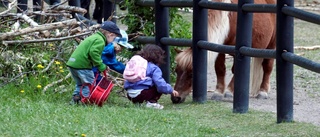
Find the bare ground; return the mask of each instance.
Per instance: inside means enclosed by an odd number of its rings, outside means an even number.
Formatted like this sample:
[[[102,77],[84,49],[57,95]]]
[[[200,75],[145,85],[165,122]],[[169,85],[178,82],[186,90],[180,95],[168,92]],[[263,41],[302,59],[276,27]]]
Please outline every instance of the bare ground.
[[[294,102],[293,111],[293,120],[295,121],[302,122],[311,123],[317,126],[320,126],[320,99],[319,95],[311,94],[307,91],[309,87],[301,87],[301,84],[299,84],[299,80],[294,79],[294,99],[293,97]],[[277,110],[276,85],[275,74],[275,70],[274,70],[272,75],[274,75],[271,79],[271,88],[269,92],[269,98],[267,99],[262,99],[250,98],[249,101],[249,111],[253,109],[253,110],[257,110],[261,111],[270,112],[274,113],[276,117]],[[207,74],[208,80],[208,90],[213,90],[215,89],[216,81],[215,77],[216,77],[214,70],[209,70],[208,68],[208,76]],[[227,83],[229,82],[232,76],[230,69],[229,69],[227,73],[227,80],[226,78]],[[208,92],[208,99],[209,101],[212,95],[212,92]],[[233,104],[234,103],[228,102],[225,103],[232,108]],[[232,62],[232,59],[228,59],[228,62]],[[308,73],[308,70],[303,70],[307,72],[304,73]]]

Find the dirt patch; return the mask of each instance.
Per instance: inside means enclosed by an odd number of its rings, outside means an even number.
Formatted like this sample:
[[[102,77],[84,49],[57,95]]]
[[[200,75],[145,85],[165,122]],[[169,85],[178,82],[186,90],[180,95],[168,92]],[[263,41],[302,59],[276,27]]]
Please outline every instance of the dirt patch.
[[[320,126],[320,99],[319,95],[315,94],[310,94],[308,87],[300,87],[300,84],[296,82],[300,82],[298,80],[294,83],[294,89],[293,93],[294,99],[293,97],[294,102],[293,111],[293,119],[294,121],[311,123],[317,126]],[[275,70],[274,69],[273,72],[270,84],[271,84],[271,88],[269,92],[269,98],[267,99],[262,99],[250,98],[249,101],[249,111],[252,109],[262,111],[275,113],[276,117],[277,109],[276,84],[275,74]],[[208,69],[208,76],[207,74],[208,81],[207,86],[208,84],[208,90],[213,90],[215,89],[216,81],[215,77],[216,77],[215,73],[213,69],[211,70]],[[226,69],[229,69],[226,75],[226,79],[227,83],[229,82],[232,76],[232,74],[229,68]],[[212,95],[212,92],[208,92],[208,99],[209,101]],[[227,105],[231,107],[233,106],[233,103],[227,102],[226,103]],[[232,59],[227,59],[227,63],[228,61],[230,65],[232,61]],[[308,73],[308,70],[303,70],[307,72],[304,73]],[[296,80],[295,78],[294,81]]]

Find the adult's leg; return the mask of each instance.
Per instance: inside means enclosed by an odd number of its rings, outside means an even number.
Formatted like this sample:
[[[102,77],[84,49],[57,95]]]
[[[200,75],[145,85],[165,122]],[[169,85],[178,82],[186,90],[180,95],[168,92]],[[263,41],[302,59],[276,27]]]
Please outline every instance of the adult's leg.
[[[70,6],[81,7],[81,5],[80,0],[70,0],[68,1],[69,5]],[[75,16],[75,12],[73,12],[71,13],[74,18]]]
[[[87,13],[84,14],[84,17],[88,19],[90,19],[90,12],[89,14],[90,6],[90,1],[92,0],[81,0],[81,7],[87,10]]]
[[[95,8],[93,14],[93,19],[97,20],[97,23],[102,23],[102,16],[103,2],[102,0],[95,0]]]
[[[110,0],[106,0],[104,1],[103,2],[103,15],[104,21],[107,21],[111,15],[112,15],[115,10],[115,4],[109,1]],[[117,20],[113,19],[111,21],[115,22]]]

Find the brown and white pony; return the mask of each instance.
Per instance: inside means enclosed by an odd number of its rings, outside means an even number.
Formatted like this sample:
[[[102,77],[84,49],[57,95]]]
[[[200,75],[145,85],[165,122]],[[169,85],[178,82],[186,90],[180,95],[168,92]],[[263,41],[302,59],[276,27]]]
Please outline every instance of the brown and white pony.
[[[236,31],[237,13],[228,11],[212,10],[208,9],[208,41],[212,43],[228,45],[236,45]],[[253,13],[252,43],[252,47],[262,49],[275,49],[276,45],[275,35],[276,33],[276,19],[275,14],[271,13]],[[180,93],[179,97],[171,97],[172,103],[182,103],[192,90],[192,49],[188,48],[177,55],[175,60],[177,64],[175,71],[177,75],[177,78],[174,89]],[[259,98],[268,98],[268,93],[270,86],[270,76],[272,71],[274,59],[252,58],[250,80],[255,82],[250,82],[251,97],[252,96]],[[217,83],[215,92],[211,99],[221,100],[224,97],[233,97],[234,87],[234,79],[233,76],[226,90],[225,77],[226,73],[225,58],[225,54],[213,52],[209,52],[214,54],[209,58],[215,58],[215,65],[214,65],[217,78]],[[275,0],[254,0],[254,4],[276,4]],[[234,3],[238,3],[238,0],[211,0],[215,2]],[[234,68],[232,65],[232,73]]]

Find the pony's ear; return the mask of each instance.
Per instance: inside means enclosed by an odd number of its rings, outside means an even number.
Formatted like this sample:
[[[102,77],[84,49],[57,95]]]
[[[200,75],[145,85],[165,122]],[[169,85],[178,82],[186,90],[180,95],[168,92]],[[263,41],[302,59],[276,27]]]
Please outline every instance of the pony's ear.
[[[174,49],[176,53],[178,53],[182,52],[182,50],[175,48]]]

